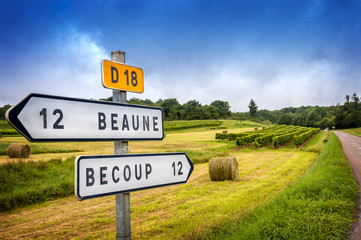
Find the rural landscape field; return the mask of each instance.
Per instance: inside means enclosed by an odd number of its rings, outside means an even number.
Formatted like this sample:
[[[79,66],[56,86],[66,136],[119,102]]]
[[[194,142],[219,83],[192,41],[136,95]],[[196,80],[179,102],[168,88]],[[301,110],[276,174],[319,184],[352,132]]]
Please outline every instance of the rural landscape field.
[[[361,240],[361,0],[304,0],[300,1],[278,0],[106,0],[88,1],[84,0],[36,1],[1,1],[0,20],[0,240],[96,239],[229,240]]]
[[[167,130],[163,141],[143,141],[129,142],[130,153],[185,152],[195,165],[194,172],[186,184],[158,188],[130,193],[132,239],[339,239],[343,239],[347,237],[351,224],[355,219],[354,213],[358,193],[358,189],[348,162],[342,153],[342,148],[333,133],[320,131],[312,136],[309,140],[297,147],[292,140],[275,148],[271,143],[257,148],[252,144],[237,146],[235,140],[217,140],[216,136],[227,130],[229,134],[254,133],[270,129],[274,126],[248,121],[222,120],[213,126],[189,128],[185,129]],[[73,193],[74,179],[74,160],[77,155],[113,154],[114,149],[113,142],[31,143],[31,147],[37,151],[31,155],[29,159],[10,159],[3,151],[11,143],[29,143],[22,136],[3,136],[1,140],[0,171],[2,190],[0,221],[0,234],[3,239],[114,239],[116,234],[115,225],[115,197],[111,196],[81,201],[77,200]],[[237,181],[210,181],[208,163],[212,157],[232,156],[237,159],[239,172]],[[15,180],[20,183],[16,184],[9,182]],[[190,121],[194,124],[202,121]]]

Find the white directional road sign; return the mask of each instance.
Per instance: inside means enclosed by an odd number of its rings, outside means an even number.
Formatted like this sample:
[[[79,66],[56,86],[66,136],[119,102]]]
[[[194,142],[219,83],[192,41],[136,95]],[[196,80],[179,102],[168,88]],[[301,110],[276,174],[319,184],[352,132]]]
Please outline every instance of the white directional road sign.
[[[88,156],[80,156],[75,159],[75,194],[79,200],[117,194],[125,192],[129,192],[146,189],[177,184],[186,183],[190,176],[194,168],[193,164],[185,153],[158,153],[154,154],[142,154],[110,155]]]
[[[30,94],[6,112],[6,120],[29,140],[33,142],[56,141],[103,141],[126,140],[160,140],[164,139],[163,122],[162,108],[117,103],[102,101],[89,100],[47,95],[39,94]]]

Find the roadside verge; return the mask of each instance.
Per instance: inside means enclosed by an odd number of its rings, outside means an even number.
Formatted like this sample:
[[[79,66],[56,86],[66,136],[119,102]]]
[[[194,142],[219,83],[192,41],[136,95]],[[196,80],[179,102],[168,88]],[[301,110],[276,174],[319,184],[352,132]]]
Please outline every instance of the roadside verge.
[[[358,186],[353,176],[351,168],[346,158],[343,153],[341,145],[334,134],[331,134],[322,151],[305,175],[300,178],[298,182],[291,186],[283,193],[280,196],[257,208],[240,222],[228,227],[221,233],[211,239],[343,239],[347,238],[348,233],[351,223],[355,220],[354,216],[355,204],[358,198]]]

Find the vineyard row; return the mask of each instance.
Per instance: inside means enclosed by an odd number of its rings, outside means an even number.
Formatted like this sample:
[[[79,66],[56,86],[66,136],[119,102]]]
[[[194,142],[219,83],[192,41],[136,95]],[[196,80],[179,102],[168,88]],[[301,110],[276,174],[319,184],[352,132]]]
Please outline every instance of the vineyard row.
[[[274,147],[277,148],[293,141],[298,148],[301,145],[305,142],[316,133],[317,133],[321,130],[318,128],[304,127],[297,126],[281,125],[277,125],[259,130],[251,131],[240,133],[216,133],[216,140],[235,140],[237,146],[244,146],[253,145],[257,148],[270,144],[273,144]]]
[[[179,130],[191,128],[206,127],[216,127],[222,124],[222,121],[220,120],[201,120],[193,121],[195,120],[191,121],[165,121],[164,124],[164,131]]]

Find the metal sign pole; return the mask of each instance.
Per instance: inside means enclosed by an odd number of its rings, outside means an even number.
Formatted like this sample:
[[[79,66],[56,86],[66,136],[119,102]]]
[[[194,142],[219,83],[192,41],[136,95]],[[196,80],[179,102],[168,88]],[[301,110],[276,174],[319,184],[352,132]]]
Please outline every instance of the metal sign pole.
[[[116,240],[126,240],[131,239],[131,233],[130,210],[130,193],[124,193],[116,195],[116,233],[117,231]],[[128,145],[128,141],[114,141],[114,154],[128,154],[129,152]],[[113,102],[123,103],[127,104],[127,98],[126,91],[113,90]],[[125,64],[125,52],[119,51],[111,51],[111,60],[117,62]]]

